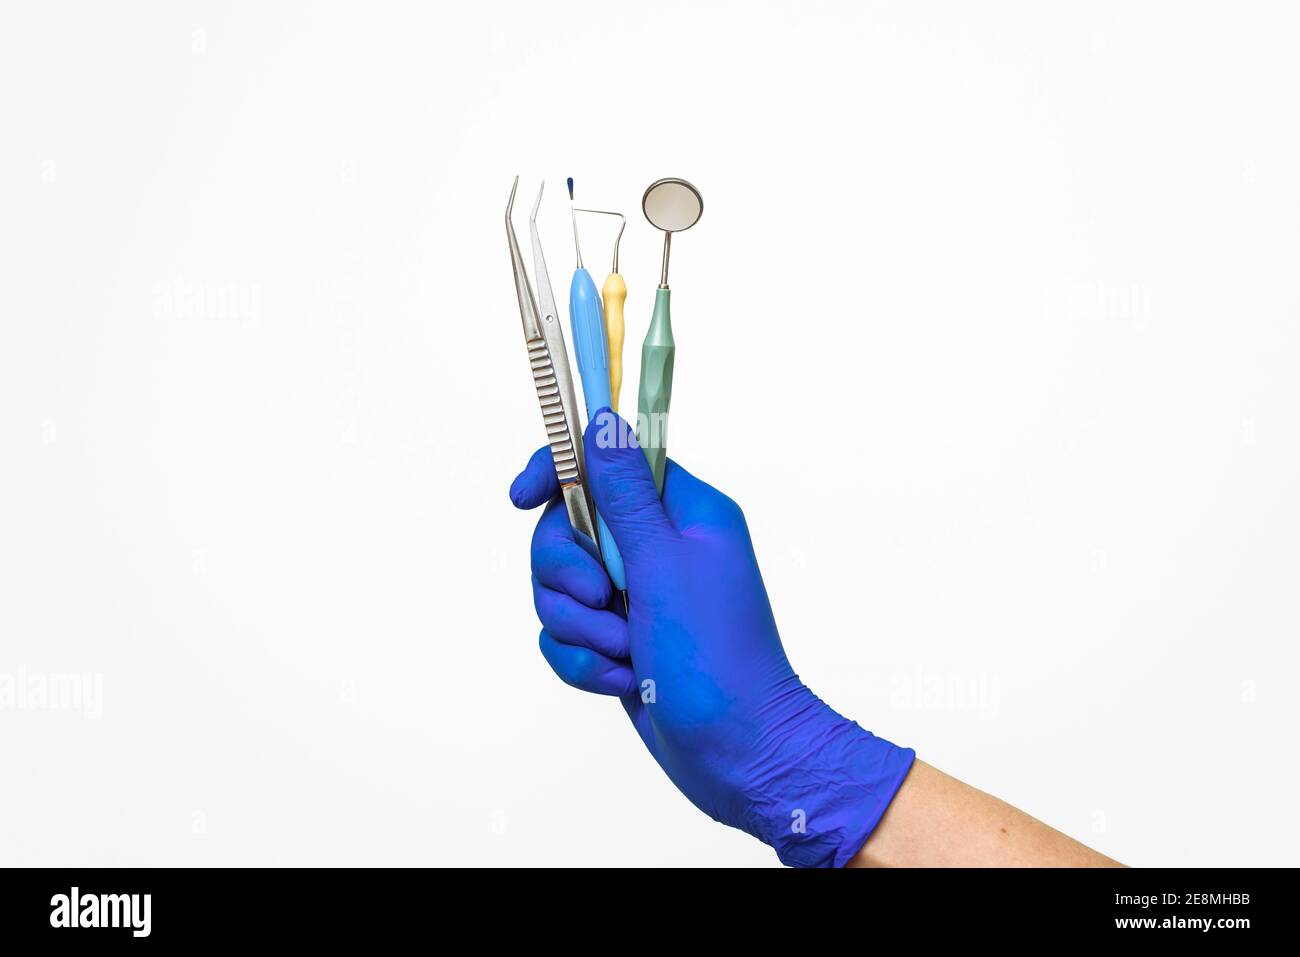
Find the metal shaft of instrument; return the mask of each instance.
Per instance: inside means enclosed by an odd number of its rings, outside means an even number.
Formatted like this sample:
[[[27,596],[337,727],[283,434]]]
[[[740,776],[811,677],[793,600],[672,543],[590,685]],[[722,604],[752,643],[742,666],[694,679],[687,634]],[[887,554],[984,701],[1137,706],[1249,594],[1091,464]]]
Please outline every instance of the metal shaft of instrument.
[[[626,225],[626,218],[619,212],[585,208],[576,208],[577,212],[619,218],[620,226],[614,243],[611,270],[601,290],[601,295],[608,353],[611,409],[617,413],[619,409],[623,370],[623,351],[625,334],[624,307],[627,294],[626,284],[619,272],[619,252],[622,238]]]

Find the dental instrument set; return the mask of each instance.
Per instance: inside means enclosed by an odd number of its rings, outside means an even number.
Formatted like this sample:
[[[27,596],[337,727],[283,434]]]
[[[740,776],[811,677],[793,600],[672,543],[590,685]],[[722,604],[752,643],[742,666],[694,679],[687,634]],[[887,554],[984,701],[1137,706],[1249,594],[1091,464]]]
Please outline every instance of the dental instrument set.
[[[536,223],[545,183],[539,189],[530,219],[536,292],[527,275],[513,227],[512,212],[519,177],[515,177],[506,211],[506,225],[516,289],[532,374],[557,475],[571,525],[580,544],[603,563],[628,608],[624,565],[612,535],[596,510],[587,484],[582,442],[584,420],[580,418],[563,334]],[[623,369],[624,306],[628,288],[619,270],[619,250],[627,219],[619,212],[574,206],[574,180],[567,179],[576,263],[569,300],[570,328],[588,422],[603,406],[618,411]],[[647,459],[658,491],[662,496],[666,458],[666,426],[671,397],[675,350],[669,307],[668,265],[672,235],[690,228],[699,220],[704,206],[699,191],[684,179],[670,178],[656,181],[643,193],[642,210],[650,224],[664,233],[663,258],[653,312],[642,350],[638,403],[637,440]],[[583,264],[577,217],[578,213],[617,217],[621,223],[614,244],[611,271],[600,294]]]

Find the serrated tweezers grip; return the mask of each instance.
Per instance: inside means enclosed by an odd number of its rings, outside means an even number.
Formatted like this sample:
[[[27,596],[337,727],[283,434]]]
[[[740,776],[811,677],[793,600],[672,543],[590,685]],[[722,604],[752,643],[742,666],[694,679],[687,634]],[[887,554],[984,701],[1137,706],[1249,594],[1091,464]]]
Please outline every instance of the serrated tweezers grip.
[[[576,541],[600,561],[593,517],[596,511],[585,486],[583,454],[576,399],[564,341],[536,229],[535,218],[541,195],[540,189],[531,225],[541,295],[545,311],[540,310],[525,268],[511,218],[518,181],[516,176],[504,216],[514,280],[526,346],[558,479]]]
[[[573,433],[572,424],[568,421],[560,383],[557,378],[545,338],[538,337],[527,341],[527,345],[534,383],[542,413],[547,435],[547,441],[553,456],[557,477],[561,486],[580,481],[581,476],[578,459],[571,437]]]

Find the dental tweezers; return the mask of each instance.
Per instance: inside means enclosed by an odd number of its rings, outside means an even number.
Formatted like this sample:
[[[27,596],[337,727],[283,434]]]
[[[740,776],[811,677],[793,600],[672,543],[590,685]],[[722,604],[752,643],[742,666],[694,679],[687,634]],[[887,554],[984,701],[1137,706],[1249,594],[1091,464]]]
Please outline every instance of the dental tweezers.
[[[544,182],[540,188],[530,218],[530,229],[540,308],[527,274],[513,225],[512,213],[518,182],[515,177],[505,215],[505,222],[526,347],[557,476],[575,538],[591,554],[600,560],[593,517],[596,510],[585,482],[586,471],[582,443],[582,428],[563,333],[546,266],[536,223]]]

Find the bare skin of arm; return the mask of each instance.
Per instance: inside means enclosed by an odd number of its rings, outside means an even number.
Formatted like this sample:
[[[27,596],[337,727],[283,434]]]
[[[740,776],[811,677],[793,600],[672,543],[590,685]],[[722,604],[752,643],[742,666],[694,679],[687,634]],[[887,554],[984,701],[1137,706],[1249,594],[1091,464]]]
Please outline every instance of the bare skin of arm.
[[[917,760],[879,824],[856,856],[848,863],[848,867],[1122,867],[1119,863],[1091,849],[1004,802]]]

